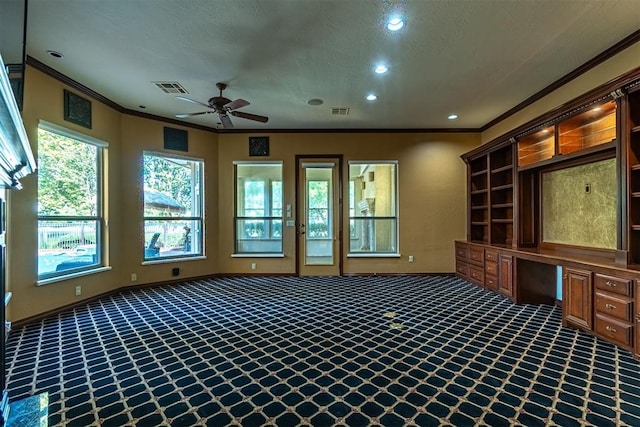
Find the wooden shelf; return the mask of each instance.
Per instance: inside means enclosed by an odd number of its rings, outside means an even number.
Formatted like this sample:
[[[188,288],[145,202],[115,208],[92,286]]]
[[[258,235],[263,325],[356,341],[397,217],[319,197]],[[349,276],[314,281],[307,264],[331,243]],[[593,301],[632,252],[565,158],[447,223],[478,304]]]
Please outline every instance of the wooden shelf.
[[[487,193],[488,190],[486,189],[478,189],[480,190],[475,190],[470,192],[471,195]]]
[[[513,219],[509,219],[502,218],[498,219],[491,219],[492,223],[499,223],[508,224],[513,223]]]
[[[512,189],[513,188],[513,184],[504,184],[506,185],[502,185],[494,187],[491,188],[492,191],[496,191],[508,189]]]
[[[501,204],[497,204],[490,206],[493,208],[511,208],[513,207],[513,203],[503,203]]]
[[[640,125],[633,127],[631,130],[632,133],[640,132]]]
[[[488,224],[488,222],[471,222],[471,225],[480,226],[487,226]]]
[[[513,169],[513,165],[508,165],[506,166],[501,167],[494,169],[492,169],[490,173],[495,174],[506,171],[509,171]]]
[[[634,231],[640,231],[640,225],[631,225],[631,229]]]
[[[631,170],[637,171],[635,170],[640,170],[640,163],[638,164],[636,164],[631,166]]]
[[[640,192],[633,192],[632,191],[631,196],[634,198],[640,198]]]
[[[479,176],[483,175],[487,173],[487,169],[485,169],[480,171],[474,172],[471,175],[472,177]]]
[[[486,205],[480,205],[476,206],[471,206],[471,209],[474,210],[481,210],[486,209],[489,207]]]

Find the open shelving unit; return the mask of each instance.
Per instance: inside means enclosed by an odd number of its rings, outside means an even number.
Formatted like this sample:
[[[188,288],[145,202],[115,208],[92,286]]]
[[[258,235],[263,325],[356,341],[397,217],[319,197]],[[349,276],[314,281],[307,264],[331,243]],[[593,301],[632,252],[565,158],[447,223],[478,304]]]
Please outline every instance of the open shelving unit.
[[[513,145],[511,144],[503,148],[494,151],[489,154],[490,174],[490,193],[491,208],[490,215],[491,221],[490,240],[491,244],[498,245],[511,246],[513,242],[514,194],[514,178]]]
[[[637,90],[628,94],[628,147],[627,160],[629,171],[629,176],[628,189],[629,195],[628,199],[629,239],[629,247],[628,262],[632,264],[640,264],[640,86]]]
[[[487,157],[483,156],[470,162],[469,167],[470,214],[469,217],[469,240],[484,243],[489,243],[489,198]]]

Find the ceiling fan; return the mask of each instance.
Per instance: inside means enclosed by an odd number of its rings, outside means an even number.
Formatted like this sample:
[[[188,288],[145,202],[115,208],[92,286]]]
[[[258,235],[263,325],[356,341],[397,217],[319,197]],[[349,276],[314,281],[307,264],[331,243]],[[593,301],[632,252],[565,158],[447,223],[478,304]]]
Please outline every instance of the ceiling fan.
[[[229,114],[233,116],[264,123],[268,122],[269,118],[265,116],[242,112],[236,110],[251,104],[247,101],[241,98],[232,101],[222,96],[222,92],[228,85],[224,83],[217,83],[216,86],[220,91],[220,95],[210,98],[207,103],[200,102],[183,96],[178,96],[175,98],[185,101],[197,104],[211,109],[211,111],[207,111],[192,113],[180,114],[176,114],[176,118],[183,118],[205,114],[217,113],[224,128],[233,128],[233,124],[230,119]]]

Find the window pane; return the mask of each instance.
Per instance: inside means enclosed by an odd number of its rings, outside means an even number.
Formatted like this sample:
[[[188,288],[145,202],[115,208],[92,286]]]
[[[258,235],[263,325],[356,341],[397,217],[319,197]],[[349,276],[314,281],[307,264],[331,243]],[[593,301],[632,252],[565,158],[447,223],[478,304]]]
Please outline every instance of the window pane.
[[[398,253],[397,234],[397,189],[396,185],[397,167],[396,163],[358,163],[354,162],[349,165],[349,220],[350,252]]]
[[[369,219],[355,219],[354,222],[356,231],[355,236],[350,238],[350,252],[394,253],[398,252],[397,251],[396,243],[397,239],[396,232],[397,228],[396,219],[388,219],[373,218]]]
[[[282,253],[282,219],[266,219],[258,220],[236,219],[236,234],[238,237],[236,243],[236,253]],[[266,234],[269,229],[278,231],[273,233],[270,237]]]
[[[202,161],[179,158],[155,154],[144,154],[144,181],[144,259],[149,260],[160,258],[176,258],[203,255],[202,181],[204,165]]]
[[[329,206],[328,181],[308,181],[308,193],[309,195],[308,206],[310,209],[317,208],[321,208],[328,209]]]
[[[201,246],[202,239],[201,232],[201,221],[197,220],[189,220],[170,219],[166,220],[146,220],[144,224],[144,234],[145,238],[144,259],[153,259],[165,257],[177,257],[198,255],[202,253]]]
[[[38,214],[49,216],[98,216],[98,147],[41,129],[38,129]]]
[[[38,276],[53,275],[57,272],[99,265],[98,248],[98,231],[99,221],[38,220]]]
[[[201,190],[200,186],[202,170],[202,162],[184,159],[145,154],[143,167],[144,183],[144,211],[145,217],[157,217],[161,216],[178,217],[197,217],[201,215]]]
[[[235,235],[236,239],[236,253],[282,253],[282,217],[283,213],[282,178],[282,164],[256,162],[235,165],[236,179]]]

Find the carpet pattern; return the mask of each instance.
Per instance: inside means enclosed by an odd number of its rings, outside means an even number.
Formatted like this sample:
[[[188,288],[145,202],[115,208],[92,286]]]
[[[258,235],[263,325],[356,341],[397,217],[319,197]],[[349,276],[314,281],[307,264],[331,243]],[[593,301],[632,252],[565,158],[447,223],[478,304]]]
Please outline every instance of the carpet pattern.
[[[272,277],[218,278],[124,292],[11,332],[7,345],[8,391],[12,401],[45,391],[50,393],[49,425],[68,426],[318,425],[385,426],[476,425],[577,426],[640,425],[640,363],[624,350],[582,332],[561,327],[561,311],[554,306],[516,305],[498,294],[485,292],[455,277],[376,276],[325,278]]]

